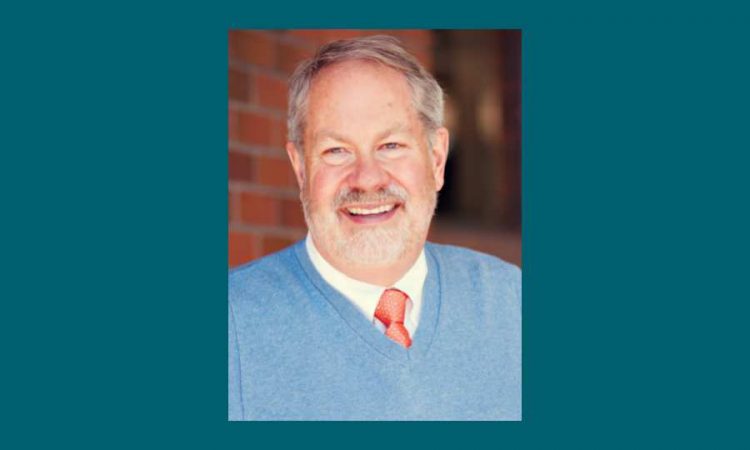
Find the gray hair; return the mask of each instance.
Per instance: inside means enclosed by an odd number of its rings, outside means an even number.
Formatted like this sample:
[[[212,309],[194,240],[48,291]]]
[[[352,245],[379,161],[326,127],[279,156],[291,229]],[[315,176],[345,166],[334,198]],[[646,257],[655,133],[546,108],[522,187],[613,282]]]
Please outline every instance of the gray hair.
[[[432,75],[420,64],[416,58],[405,50],[398,39],[390,36],[379,35],[367,37],[334,41],[321,47],[312,58],[302,62],[289,79],[289,101],[287,125],[288,131],[288,140],[294,143],[298,151],[302,154],[304,129],[309,91],[313,80],[324,67],[341,62],[353,60],[364,60],[376,62],[403,73],[412,91],[412,102],[424,127],[430,146],[435,131],[443,125],[444,99],[443,91]]]

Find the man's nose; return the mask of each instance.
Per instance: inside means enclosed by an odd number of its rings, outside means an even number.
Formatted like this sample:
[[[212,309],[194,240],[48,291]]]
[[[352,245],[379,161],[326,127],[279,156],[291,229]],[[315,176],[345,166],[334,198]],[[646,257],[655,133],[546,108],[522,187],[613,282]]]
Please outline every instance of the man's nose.
[[[353,171],[350,175],[349,180],[350,185],[365,191],[372,191],[384,187],[388,184],[389,176],[380,163],[373,158],[368,156],[359,157]]]

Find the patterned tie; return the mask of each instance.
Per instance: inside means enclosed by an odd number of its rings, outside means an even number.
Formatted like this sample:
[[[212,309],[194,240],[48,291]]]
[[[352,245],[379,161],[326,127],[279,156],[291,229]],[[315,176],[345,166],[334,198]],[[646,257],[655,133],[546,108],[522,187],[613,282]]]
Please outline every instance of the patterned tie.
[[[408,331],[404,325],[404,321],[406,301],[408,297],[405,293],[395,289],[387,289],[381,296],[374,315],[379,320],[386,326],[385,335],[405,348],[409,348],[412,342]]]

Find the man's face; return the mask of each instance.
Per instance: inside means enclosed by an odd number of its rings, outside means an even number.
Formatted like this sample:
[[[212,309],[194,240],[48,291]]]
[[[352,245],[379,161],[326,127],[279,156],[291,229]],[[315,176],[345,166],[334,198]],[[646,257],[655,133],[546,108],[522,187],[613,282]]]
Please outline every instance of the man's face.
[[[287,147],[301,186],[301,197],[310,232],[320,252],[340,268],[352,264],[362,266],[386,266],[406,257],[414,257],[424,244],[436,203],[437,191],[442,187],[444,166],[447,149],[447,131],[441,128],[435,135],[433,148],[428,149],[427,136],[413,106],[411,90],[404,76],[391,68],[364,61],[349,61],[324,68],[314,81],[309,94],[304,139],[305,162],[300,161],[292,146]]]

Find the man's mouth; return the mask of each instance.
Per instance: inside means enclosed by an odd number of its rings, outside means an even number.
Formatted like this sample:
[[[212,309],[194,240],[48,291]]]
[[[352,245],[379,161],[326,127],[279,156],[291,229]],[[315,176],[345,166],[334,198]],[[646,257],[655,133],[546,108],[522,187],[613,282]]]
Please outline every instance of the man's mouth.
[[[356,223],[364,224],[369,223],[377,223],[385,221],[389,219],[401,205],[400,203],[388,203],[390,204],[376,205],[365,205],[349,206],[341,209],[348,218]]]

